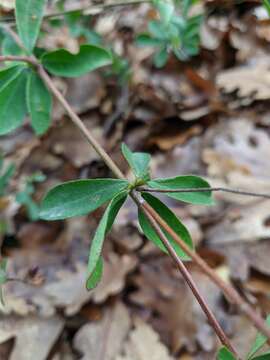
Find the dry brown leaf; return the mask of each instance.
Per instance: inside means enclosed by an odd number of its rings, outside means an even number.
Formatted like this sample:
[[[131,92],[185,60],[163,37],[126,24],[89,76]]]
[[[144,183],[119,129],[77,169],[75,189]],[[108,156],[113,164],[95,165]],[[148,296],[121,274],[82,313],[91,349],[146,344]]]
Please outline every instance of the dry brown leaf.
[[[227,187],[230,187],[254,191],[254,189],[260,189],[260,192],[270,192],[269,178],[270,178],[268,169],[270,165],[269,159],[270,145],[270,139],[266,132],[261,129],[255,127],[249,118],[243,119],[232,119],[221,122],[215,126],[211,127],[206,133],[204,139],[203,160],[208,166],[207,172],[209,177],[215,179],[219,179],[227,182]],[[230,199],[235,198],[237,202],[240,198],[235,195]],[[245,197],[249,201],[253,201],[254,199]]]
[[[259,202],[239,208],[231,208],[223,218],[223,220],[216,225],[212,226],[205,234],[209,244],[213,245],[217,245],[241,242],[253,242],[270,237],[270,228],[268,224],[270,214],[269,210],[270,204],[270,200],[266,200]]]
[[[126,307],[119,302],[118,302],[113,309],[108,309],[103,319],[98,322],[92,322],[85,325],[76,333],[74,340],[74,346],[79,352],[83,354],[82,360],[96,360],[100,359],[107,360],[115,360],[115,356],[119,353],[123,345],[125,339],[129,331],[131,324],[130,316]]]
[[[217,83],[218,87],[222,89],[228,93],[238,90],[238,95],[241,97],[250,97],[257,100],[266,100],[270,98],[270,72],[268,59],[262,58],[264,59],[258,59],[248,66],[236,67],[230,70],[226,70],[221,72],[217,75]]]
[[[9,360],[32,360],[34,356],[34,360],[46,360],[49,353],[52,347],[58,338],[64,326],[64,320],[57,316],[51,318],[45,319],[30,316],[26,318],[10,317],[6,317],[0,320],[0,344],[12,338],[16,339],[14,347]]]
[[[77,240],[69,244],[71,250],[65,249],[65,253],[58,251],[52,247],[44,247],[40,246],[39,249],[33,250],[21,251],[13,255],[9,262],[9,272],[11,276],[18,278],[25,278],[29,270],[38,266],[42,276],[45,281],[42,286],[36,287],[28,285],[24,283],[11,282],[5,285],[4,294],[5,292],[6,306],[0,310],[7,314],[12,313],[16,313],[22,315],[26,315],[30,313],[38,313],[47,316],[51,316],[56,312],[56,308],[60,308],[64,310],[65,314],[70,315],[76,314],[84,304],[91,300],[97,303],[103,302],[110,296],[121,292],[125,284],[126,275],[135,268],[137,262],[135,257],[126,255],[120,256],[111,252],[105,256],[104,273],[101,281],[98,287],[92,291],[88,292],[85,287],[85,283],[87,271],[87,260],[88,248]]]
[[[135,320],[135,328],[130,332],[129,337],[127,341],[124,346],[123,355],[117,356],[115,360],[172,360],[171,356],[169,356],[168,350],[165,345],[160,342],[159,335],[152,329],[150,325],[147,324],[139,318]]]

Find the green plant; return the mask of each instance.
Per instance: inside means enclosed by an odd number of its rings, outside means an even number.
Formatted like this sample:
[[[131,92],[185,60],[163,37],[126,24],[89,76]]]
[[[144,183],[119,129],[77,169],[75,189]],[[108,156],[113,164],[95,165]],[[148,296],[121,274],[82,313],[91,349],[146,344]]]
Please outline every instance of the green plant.
[[[133,153],[123,144],[122,151],[134,175],[133,181],[127,181],[121,171],[88,130],[53,83],[49,75],[68,77],[77,77],[114,62],[112,53],[100,46],[89,44],[82,44],[77,54],[73,54],[64,49],[58,49],[48,52],[34,47],[39,33],[46,0],[16,0],[16,22],[19,36],[10,28],[4,28],[5,36],[3,42],[8,40],[10,45],[5,47],[6,54],[0,57],[0,61],[6,62],[6,67],[0,71],[0,134],[6,134],[21,125],[26,114],[30,114],[32,126],[37,134],[43,134],[49,126],[51,109],[51,94],[55,97],[64,108],[72,121],[78,128],[110,169],[117,179],[95,179],[77,180],[58,185],[46,195],[41,205],[40,217],[46,220],[56,220],[88,214],[107,202],[110,202],[99,224],[91,244],[88,268],[87,288],[91,289],[96,286],[102,275],[102,246],[105,238],[128,194],[138,206],[140,224],[146,236],[164,251],[171,256],[200,305],[220,340],[233,354],[237,353],[201,295],[182,260],[192,259],[204,273],[220,287],[232,303],[236,304],[260,331],[270,340],[270,331],[262,319],[245,301],[234,288],[222,280],[193,249],[191,238],[187,230],[177,217],[163,203],[147,192],[162,192],[166,195],[178,200],[197,204],[212,205],[212,191],[227,191],[241,193],[247,195],[251,193],[212,187],[203,179],[191,175],[165,179],[150,179],[149,167],[150,155],[143,153]],[[160,14],[160,23],[169,25],[174,16],[174,4],[168,1],[159,1],[153,1]],[[171,42],[167,50],[184,49],[183,44],[177,42],[173,29],[169,37]],[[182,8],[182,16],[188,17],[188,12],[194,1],[182,1],[174,2]],[[186,38],[191,39],[189,53],[192,55],[196,37],[191,30]],[[177,35],[182,34],[181,21],[176,19],[172,28],[177,29]],[[252,194],[256,196],[269,198],[269,194]],[[195,25],[194,33],[199,29]]]
[[[41,219],[50,220],[58,220],[87,214],[95,210],[106,202],[111,201],[102,218],[95,235],[91,243],[89,258],[87,288],[90,289],[97,285],[97,283],[101,276],[102,250],[104,238],[106,234],[112,226],[118,212],[128,196],[128,194],[144,185],[155,186],[160,186],[164,189],[172,190],[174,187],[183,188],[192,188],[200,187],[209,188],[209,184],[204,180],[199,177],[193,176],[180,176],[175,178],[165,179],[157,179],[151,180],[149,170],[150,155],[145,153],[134,153],[123,143],[122,148],[123,154],[129,165],[134,175],[133,181],[109,179],[93,179],[73,181],[61,184],[50,190],[42,202],[40,215]],[[192,240],[187,229],[165,204],[155,197],[147,193],[142,192],[142,195],[146,202],[151,206],[186,243],[193,250],[193,245]],[[167,253],[166,249],[158,235],[152,227],[147,218],[140,209],[138,214],[141,227],[147,238],[155,244],[163,251]],[[212,204],[212,198],[211,191],[206,192],[190,194],[183,194],[176,197],[179,200],[195,204],[203,204],[208,205]],[[184,260],[188,260],[189,256],[185,254],[177,242],[164,230],[164,233],[179,257]],[[167,193],[166,195],[175,197],[176,194]]]
[[[159,19],[150,21],[148,25],[148,33],[142,33],[137,38],[137,44],[140,46],[151,46],[158,50],[154,53],[154,63],[156,67],[163,67],[166,63],[171,52],[180,60],[184,61],[195,55],[197,55],[199,51],[200,36],[199,35],[200,27],[204,16],[201,14],[193,16],[189,15],[191,9],[195,2],[195,1],[188,0],[180,1],[175,4],[169,0],[153,0],[153,3],[159,15]]]

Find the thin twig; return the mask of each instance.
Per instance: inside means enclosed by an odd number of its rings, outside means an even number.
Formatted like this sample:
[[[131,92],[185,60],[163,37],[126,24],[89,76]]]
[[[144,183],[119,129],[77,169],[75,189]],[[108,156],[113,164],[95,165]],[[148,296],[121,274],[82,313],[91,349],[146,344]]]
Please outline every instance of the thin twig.
[[[69,104],[60,92],[56,87],[42,66],[43,65],[38,65],[38,72],[40,76],[43,80],[49,89],[64,108],[72,121],[79,129],[82,132],[89,143],[100,156],[108,167],[114,174],[118,178],[125,179],[124,175],[119,168],[99,144],[95,138],[91,134],[84,124],[78,116],[73,110]]]
[[[149,188],[141,187],[136,189],[137,191],[144,192],[168,193],[177,193],[208,192],[224,192],[237,194],[246,196],[263,198],[270,199],[270,194],[253,192],[235,189],[219,187],[198,188],[191,188],[171,189],[167,189]]]
[[[103,4],[93,5],[88,5],[79,7],[75,7],[70,9],[57,12],[48,13],[44,15],[44,19],[56,18],[71,14],[76,12],[80,12],[84,15],[95,15],[111,9],[117,7],[138,5],[151,2],[151,0],[125,0],[127,1],[113,2]],[[6,18],[1,22],[9,23],[7,24],[12,25],[16,22],[15,21],[14,17],[8,17],[10,18]]]
[[[38,64],[38,61],[28,56],[17,56],[7,55],[5,56],[0,56],[0,62],[12,61],[17,62],[23,62],[31,64],[35,66],[39,65]]]
[[[227,346],[230,351],[232,351],[237,357],[237,353],[230,341],[219,324],[215,316],[203,298],[192,277],[188,270],[186,268],[182,260],[178,256],[166,236],[164,235],[156,221],[153,217],[149,210],[144,207],[144,201],[140,199],[134,194],[130,194],[137,205],[143,212],[162,241],[178,268],[184,279],[190,288],[194,296],[197,300],[199,304],[204,312],[215,332],[223,345]],[[238,356],[237,359],[241,359]]]
[[[258,330],[262,332],[267,338],[270,343],[270,329],[266,326],[264,321],[245,301],[236,291],[233,287],[223,281],[206,263],[201,257],[189,249],[189,247],[178,236],[149,205],[145,201],[141,205],[145,214],[150,214],[159,225],[163,228],[178,242],[181,247],[192,259],[201,270],[221,289],[231,302],[238,305],[244,314],[248,317]],[[92,136],[88,129],[85,126],[82,121],[69,105],[66,100],[56,87],[46,72],[41,65],[36,66],[40,75],[48,87],[67,112],[73,122],[84,135],[89,143],[101,157],[117,178],[123,179],[124,177],[123,173],[99,144]],[[13,32],[10,28],[9,32]]]
[[[212,269],[208,265],[198,254],[190,249],[187,245],[174,231],[159,215],[147,202],[143,201],[141,205],[144,210],[152,215],[152,216],[159,225],[170,234],[173,239],[178,243],[181,248],[208,277],[222,290],[224,294],[230,302],[238,306],[242,312],[242,313],[246,315],[258,330],[264,334],[268,338],[268,342],[270,345],[270,330],[268,326],[266,326],[265,322],[262,318],[238,293],[232,286],[227,283]]]

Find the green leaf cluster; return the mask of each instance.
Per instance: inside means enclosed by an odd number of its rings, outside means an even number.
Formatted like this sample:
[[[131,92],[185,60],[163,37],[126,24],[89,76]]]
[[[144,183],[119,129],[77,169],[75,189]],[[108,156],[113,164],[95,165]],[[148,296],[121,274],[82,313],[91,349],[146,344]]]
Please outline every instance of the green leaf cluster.
[[[81,45],[77,54],[73,54],[64,49],[60,49],[48,52],[44,51],[36,51],[35,45],[39,34],[43,16],[47,1],[45,0],[16,0],[15,12],[17,29],[24,48],[23,50],[19,48],[9,34],[4,33],[4,38],[1,45],[3,55],[40,55],[39,60],[49,73],[59,76],[68,77],[78,77],[104,66],[112,63],[112,57],[110,52],[100,46],[87,44]],[[52,106],[52,97],[46,85],[31,64],[14,62],[12,66],[8,63],[0,71],[0,135],[5,135],[21,126],[27,114],[29,114],[32,127],[37,135],[41,135],[45,133],[50,126]]]
[[[200,28],[203,18],[202,14],[193,16],[189,15],[190,10],[194,3],[194,1],[181,1],[179,5],[179,15],[173,1],[167,0],[152,0],[159,14],[159,19],[150,21],[148,24],[148,32],[140,34],[137,38],[137,44],[140,46],[150,46],[157,49],[154,56],[154,65],[159,68],[165,65],[171,52],[180,60],[184,61],[198,54],[199,50],[200,35],[199,37]]]
[[[107,179],[90,179],[70,181],[59,185],[50,190],[43,200],[41,205],[40,218],[46,220],[61,220],[75,216],[80,216],[89,214],[107,202],[110,202],[101,219],[91,243],[89,255],[87,280],[86,285],[87,289],[91,289],[95,287],[101,279],[103,266],[102,251],[104,240],[106,235],[111,228],[120,209],[123,205],[130,191],[136,190],[139,186],[146,185],[165,190],[165,194],[179,200],[195,204],[204,204],[208,205],[212,203],[211,191],[207,191],[189,194],[187,193],[166,193],[167,190],[186,188],[209,188],[209,184],[204,180],[195,176],[180,176],[175,178],[163,179],[155,179],[151,180],[150,173],[150,155],[142,152],[132,152],[127,145],[122,144],[122,152],[134,175],[134,180],[130,184],[127,180]],[[193,251],[193,243],[187,228],[163,202],[154,196],[146,192],[142,192],[142,197],[182,239]],[[144,234],[151,241],[164,252],[168,253],[162,241],[143,212],[139,210],[138,215],[140,225]],[[167,232],[162,231],[180,258],[184,260],[189,260],[188,256]]]

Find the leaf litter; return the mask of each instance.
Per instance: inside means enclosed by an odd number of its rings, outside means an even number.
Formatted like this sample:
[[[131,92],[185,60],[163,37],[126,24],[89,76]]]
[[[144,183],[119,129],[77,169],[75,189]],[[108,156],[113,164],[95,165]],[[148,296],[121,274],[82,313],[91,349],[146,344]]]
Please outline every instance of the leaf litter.
[[[99,209],[90,216],[54,223],[30,222],[24,209],[15,203],[14,196],[7,195],[0,200],[1,220],[7,228],[0,238],[4,255],[8,257],[8,273],[21,281],[11,282],[4,286],[5,308],[1,308],[0,331],[0,352],[8,360],[31,359],[34,352],[37,360],[57,359],[126,360],[172,359],[205,360],[213,359],[218,345],[216,338],[197,304],[169,259],[153,248],[137,230],[136,209],[128,202],[120,214],[115,228],[105,243],[104,253],[105,267],[103,282],[92,293],[85,290],[85,281],[89,244],[102,213]],[[155,177],[167,177],[184,174],[201,174],[213,185],[270,192],[269,181],[269,78],[268,53],[269,31],[265,25],[265,19],[258,15],[261,8],[256,1],[228,6],[214,0],[205,5],[208,11],[202,31],[202,49],[198,58],[185,64],[171,59],[165,68],[157,70],[151,63],[149,49],[138,49],[130,40],[153,16],[146,3],[130,9],[120,8],[97,18],[96,26],[120,55],[128,56],[134,69],[127,108],[123,109],[125,117],[116,117],[109,138],[104,131],[104,125],[118,105],[119,85],[98,72],[77,80],[54,80],[59,88],[64,92],[86,124],[125,171],[125,165],[118,149],[121,141],[125,141],[132,149],[149,151],[153,155],[152,172]],[[235,281],[248,298],[265,313],[270,312],[269,291],[270,287],[269,258],[269,201],[216,193],[217,205],[212,208],[182,205],[170,199],[168,203],[189,227],[200,252],[227,281]],[[58,105],[54,104],[54,124],[49,133],[36,141],[27,123],[14,134],[1,138],[1,147],[10,162],[15,162],[18,170],[10,186],[10,192],[19,187],[21,178],[38,170],[46,174],[47,180],[37,186],[35,196],[37,202],[49,187],[62,181],[80,178],[109,176],[109,172],[73,127]],[[255,330],[238,314],[231,313],[221,292],[206,279],[192,264],[188,265],[200,289],[226,331],[243,354],[247,351]],[[71,36],[64,26],[59,32],[47,31],[42,41],[48,47],[66,43]],[[1,15],[12,15],[13,1],[1,1]],[[79,47],[79,39],[74,38],[67,43],[71,52]],[[66,4],[70,8],[86,2],[70,0]],[[224,11],[224,16],[217,9],[220,5]]]

